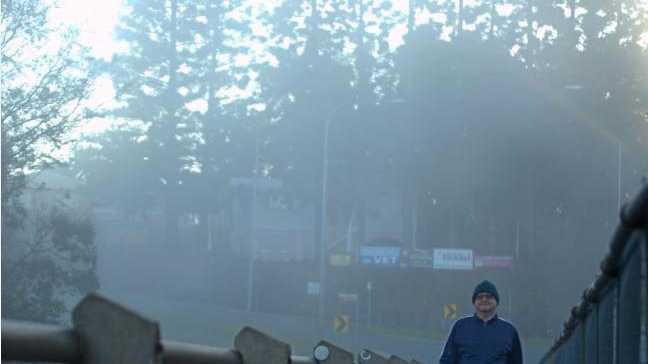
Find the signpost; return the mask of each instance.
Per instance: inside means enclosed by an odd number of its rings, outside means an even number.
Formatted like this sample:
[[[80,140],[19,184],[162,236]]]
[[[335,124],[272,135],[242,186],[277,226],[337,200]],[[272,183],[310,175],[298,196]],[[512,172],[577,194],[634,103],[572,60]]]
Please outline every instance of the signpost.
[[[333,323],[333,327],[335,332],[338,333],[345,333],[349,330],[350,322],[350,317],[347,315],[338,315],[334,318]]]
[[[356,302],[358,299],[358,295],[354,293],[338,293],[338,297],[340,301],[345,302]]]
[[[367,316],[367,327],[371,329],[372,311],[372,305],[373,287],[373,283],[370,281],[368,281],[367,284],[368,297]]]
[[[336,333],[345,333],[348,331],[351,324],[351,319],[352,315],[355,315],[355,326],[353,331],[354,335],[354,341],[356,345],[358,344],[359,328],[358,320],[360,316],[359,313],[360,309],[359,302],[359,293],[343,292],[338,292],[338,310],[339,314],[334,318],[334,329]]]
[[[445,304],[443,307],[443,318],[447,320],[453,320],[457,319],[457,315],[458,309],[457,304]]]
[[[340,253],[336,254],[332,254],[330,257],[330,265],[333,266],[350,266],[352,262],[352,255],[350,254],[343,253]]]

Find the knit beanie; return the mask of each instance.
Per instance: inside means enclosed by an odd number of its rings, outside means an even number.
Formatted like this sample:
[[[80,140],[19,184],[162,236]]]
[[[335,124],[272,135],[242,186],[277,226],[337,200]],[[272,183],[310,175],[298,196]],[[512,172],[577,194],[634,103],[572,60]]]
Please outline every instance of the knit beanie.
[[[499,295],[495,286],[493,283],[487,280],[484,280],[475,287],[472,297],[472,302],[474,303],[476,298],[478,294],[483,293],[488,293],[494,296],[494,297],[498,304],[499,304]]]

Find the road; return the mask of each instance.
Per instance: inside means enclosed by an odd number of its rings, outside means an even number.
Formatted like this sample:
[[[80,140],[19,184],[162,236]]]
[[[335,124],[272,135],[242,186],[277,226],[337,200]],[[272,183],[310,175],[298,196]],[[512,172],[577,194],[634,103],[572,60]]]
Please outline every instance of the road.
[[[378,333],[363,326],[356,333],[353,322],[346,333],[336,333],[333,329],[333,322],[321,325],[314,319],[304,317],[240,311],[215,306],[207,302],[157,297],[131,292],[106,289],[100,293],[137,311],[147,317],[160,322],[162,339],[181,341],[213,346],[231,348],[236,334],[243,326],[251,326],[269,334],[274,337],[290,344],[295,355],[311,355],[312,349],[321,339],[325,339],[345,349],[357,354],[361,349],[366,348],[388,355],[395,354],[407,360],[416,359],[424,363],[435,363],[441,350],[443,341]],[[526,363],[537,363],[546,349],[546,345],[529,345],[524,345]]]

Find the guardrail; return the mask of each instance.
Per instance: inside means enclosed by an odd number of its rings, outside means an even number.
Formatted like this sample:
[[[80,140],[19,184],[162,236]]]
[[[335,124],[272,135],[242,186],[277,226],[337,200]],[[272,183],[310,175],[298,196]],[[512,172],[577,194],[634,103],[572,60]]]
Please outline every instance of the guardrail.
[[[580,304],[572,308],[570,317],[564,324],[561,335],[541,360],[541,364],[550,364],[577,363],[581,364],[614,363],[648,363],[648,301],[647,297],[648,283],[646,278],[648,262],[648,185],[644,185],[642,189],[632,202],[624,206],[620,212],[620,220],[612,239],[609,252],[601,263],[601,272],[589,288],[584,291]]]
[[[353,364],[357,358],[357,363],[374,364],[421,363],[415,360],[409,362],[396,356],[386,357],[370,350],[363,350],[354,358],[354,354],[326,341],[320,341],[314,348],[312,357],[292,355],[290,345],[250,327],[244,327],[235,337],[233,349],[221,348],[170,341],[160,340],[159,324],[142,316],[133,311],[97,294],[89,294],[72,311],[72,328],[9,320],[2,320],[2,360],[33,362],[56,362],[90,364],[149,363],[184,364]]]

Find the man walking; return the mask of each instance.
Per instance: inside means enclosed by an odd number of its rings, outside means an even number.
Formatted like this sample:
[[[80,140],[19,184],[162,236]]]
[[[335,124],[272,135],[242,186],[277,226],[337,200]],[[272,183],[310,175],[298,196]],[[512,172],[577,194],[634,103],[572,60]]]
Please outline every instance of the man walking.
[[[498,318],[496,311],[499,301],[499,295],[494,284],[486,280],[475,287],[472,297],[472,301],[475,308],[475,314],[456,321],[452,328],[439,361],[439,364],[523,364],[521,344],[516,328],[509,322]]]

